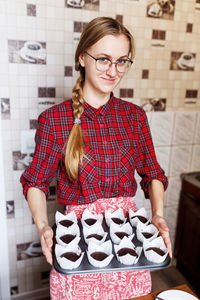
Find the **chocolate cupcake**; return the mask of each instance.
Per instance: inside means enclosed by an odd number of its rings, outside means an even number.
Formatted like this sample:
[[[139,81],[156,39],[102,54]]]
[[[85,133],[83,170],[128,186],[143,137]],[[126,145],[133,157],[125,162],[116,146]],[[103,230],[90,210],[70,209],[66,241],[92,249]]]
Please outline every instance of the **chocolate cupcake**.
[[[146,208],[142,208],[137,211],[135,213],[133,210],[129,209],[129,220],[132,226],[137,227],[138,222],[139,223],[146,224],[148,223],[147,213],[145,209]]]
[[[111,221],[110,228],[110,236],[113,243],[118,244],[120,243],[124,236],[128,237],[131,241],[134,236],[133,232],[133,228],[131,227],[130,223],[126,223],[121,226],[118,225],[112,222]]]
[[[105,242],[100,245],[98,245],[92,242],[89,242],[88,247],[87,255],[89,263],[92,265],[96,267],[101,268],[106,267],[111,261],[113,257],[112,250],[112,244],[110,240]]]
[[[142,247],[135,247],[135,246],[128,237],[124,237],[121,241],[119,245],[114,245],[114,248],[117,259],[121,264],[130,265],[136,264],[138,261],[140,257],[142,251]]]
[[[101,244],[105,241],[107,236],[107,232],[105,232],[102,226],[98,221],[96,224],[88,228],[89,227],[84,226],[83,229],[83,233],[84,239],[87,245],[90,242],[92,242],[100,245]]]
[[[142,242],[145,240],[151,241],[152,240],[158,236],[159,232],[156,226],[152,225],[154,224],[147,225],[140,223],[139,224],[138,222],[136,231],[137,239]]]
[[[73,241],[77,242],[77,244],[80,240],[80,231],[79,227],[77,223],[74,223],[73,225],[68,228],[62,227],[59,223],[56,229],[56,237],[55,235],[56,241],[57,243],[62,246],[66,246],[72,242]]]
[[[95,224],[99,223],[101,224],[103,220],[103,215],[99,214],[101,215],[94,214],[86,208],[83,213],[82,215],[81,222],[83,227],[85,227],[90,228],[90,227],[95,225]]]
[[[61,213],[57,211],[55,215],[56,224],[57,226],[60,225],[66,228],[70,228],[73,224],[77,224],[77,219],[76,215],[74,211],[65,215],[64,215]]]
[[[161,236],[158,237],[150,241],[146,240],[144,240],[143,247],[145,256],[147,259],[148,260],[155,263],[163,263],[166,258],[168,254],[168,249],[167,249],[163,240]]]
[[[110,211],[106,210],[105,211],[105,218],[107,226],[108,226],[109,228],[111,223],[115,223],[116,225],[120,225],[120,226],[124,224],[125,224],[126,220],[126,218],[125,218],[123,210],[120,208],[115,211],[111,213]]]
[[[68,246],[64,247],[60,245],[56,244],[55,249],[55,253],[57,261],[61,268],[70,270],[75,269],[79,267],[82,261],[84,255],[84,251],[83,253],[80,248],[76,242],[71,242]]]

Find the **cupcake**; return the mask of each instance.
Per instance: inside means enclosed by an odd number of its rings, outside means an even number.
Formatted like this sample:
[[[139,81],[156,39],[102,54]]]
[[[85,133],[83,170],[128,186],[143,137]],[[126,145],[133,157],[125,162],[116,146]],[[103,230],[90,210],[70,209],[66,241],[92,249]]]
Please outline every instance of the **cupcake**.
[[[110,227],[111,222],[113,222],[118,225],[122,225],[126,222],[126,218],[125,217],[122,209],[120,207],[119,209],[113,212],[114,213],[109,212],[111,211],[105,210],[105,218],[107,226]]]
[[[112,253],[112,244],[110,240],[109,240],[99,245],[95,244],[97,243],[89,242],[88,247],[87,256],[90,264],[96,267],[101,268],[106,267],[111,261],[114,255]]]
[[[65,227],[61,225],[58,225],[56,229],[56,237],[55,235],[56,241],[57,243],[62,246],[65,246],[69,244],[73,241],[78,243],[80,240],[80,230],[78,224],[74,223],[73,225],[68,228]]]
[[[91,226],[98,222],[102,223],[103,219],[103,215],[99,214],[100,215],[94,214],[91,212],[86,208],[83,213],[82,215],[81,222],[83,227],[85,226],[89,228]]]
[[[70,270],[75,269],[79,267],[82,261],[84,255],[84,251],[83,253],[80,248],[76,242],[72,242],[66,247],[56,244],[55,247],[55,253],[57,261],[61,268]]]
[[[99,221],[93,225],[88,228],[89,227],[84,226],[83,229],[83,233],[84,239],[87,245],[90,242],[92,242],[100,245],[101,244],[105,241],[108,233],[104,231],[103,227],[102,226]]]
[[[55,216],[56,222],[57,227],[58,225],[58,224],[66,228],[68,228],[74,224],[77,223],[77,219],[76,215],[74,211],[67,214],[68,215],[63,215],[63,214],[57,211]]]
[[[152,224],[146,225],[140,222],[137,225],[136,233],[137,237],[138,240],[142,242],[145,240],[151,241],[152,240],[158,236],[159,232],[157,228],[157,227]]]
[[[119,245],[114,245],[114,248],[117,259],[121,264],[129,265],[136,264],[138,261],[140,257],[142,251],[142,247],[135,247],[135,246],[128,237],[124,237],[121,241]]]
[[[110,236],[113,243],[118,244],[121,242],[121,241],[125,236],[131,240],[134,236],[133,232],[133,228],[131,227],[130,223],[126,223],[120,226],[113,222],[111,222],[110,227]]]
[[[162,263],[166,259],[169,250],[167,249],[163,240],[161,236],[158,237],[150,241],[144,240],[143,245],[144,252],[145,256],[147,259],[148,260],[155,263]]]
[[[129,220],[132,226],[137,227],[137,224],[141,222],[141,223],[146,224],[148,223],[147,213],[145,209],[146,208],[142,208],[138,210],[139,211],[133,212],[130,208],[129,211]]]

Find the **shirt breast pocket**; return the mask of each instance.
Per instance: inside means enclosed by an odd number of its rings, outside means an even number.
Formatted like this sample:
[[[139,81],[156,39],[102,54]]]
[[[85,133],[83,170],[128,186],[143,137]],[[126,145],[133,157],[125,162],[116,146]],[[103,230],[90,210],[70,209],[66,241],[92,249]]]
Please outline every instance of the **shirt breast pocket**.
[[[120,163],[119,182],[119,186],[122,186],[127,187],[133,184],[134,178],[134,173],[137,161],[137,151],[136,147],[132,146],[134,147],[124,147],[120,148]]]
[[[95,154],[92,148],[88,147],[85,149],[85,153],[86,157],[84,157],[82,163],[80,164],[79,171],[79,182],[83,185],[90,184],[94,184],[94,183],[98,184],[98,178],[96,168],[96,161]]]

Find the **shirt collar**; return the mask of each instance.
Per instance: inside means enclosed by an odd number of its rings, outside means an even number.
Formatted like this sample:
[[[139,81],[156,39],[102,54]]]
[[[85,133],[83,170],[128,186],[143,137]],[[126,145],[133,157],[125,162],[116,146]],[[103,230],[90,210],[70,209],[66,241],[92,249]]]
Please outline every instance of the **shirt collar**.
[[[113,105],[113,97],[114,99],[113,93],[111,93],[110,98],[107,103],[102,106],[98,108],[95,108],[86,102],[84,102],[84,110],[83,114],[88,117],[92,119],[94,119],[98,117],[103,117],[109,113]]]

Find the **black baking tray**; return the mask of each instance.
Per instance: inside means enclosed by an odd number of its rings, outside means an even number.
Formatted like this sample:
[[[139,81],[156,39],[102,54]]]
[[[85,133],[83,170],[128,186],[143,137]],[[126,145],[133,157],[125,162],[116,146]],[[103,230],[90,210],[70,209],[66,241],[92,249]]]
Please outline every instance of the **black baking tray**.
[[[81,223],[79,220],[78,224],[80,229],[80,235],[81,239],[79,245],[82,251],[85,252],[83,259],[79,267],[75,269],[69,270],[71,269],[65,269],[61,268],[57,261],[54,249],[55,249],[56,239],[55,240],[56,224],[53,225],[54,236],[53,241],[53,248],[52,252],[53,258],[53,265],[56,271],[62,274],[67,275],[74,275],[92,273],[99,273],[116,272],[129,271],[144,270],[148,269],[150,270],[161,269],[166,267],[170,264],[171,260],[168,254],[167,258],[161,263],[154,263],[147,260],[144,254],[143,249],[137,264],[129,265],[124,265],[119,262],[118,261],[115,254],[114,248],[112,242],[113,252],[114,256],[109,265],[103,268],[99,268],[95,267],[89,263],[86,252],[88,247],[84,240]],[[132,240],[135,246],[139,246],[142,247],[142,243],[136,238],[136,229],[137,228],[133,227],[133,231],[135,235]],[[111,241],[109,233],[109,229],[103,221],[103,226],[104,230],[108,233],[106,241],[110,239]]]

